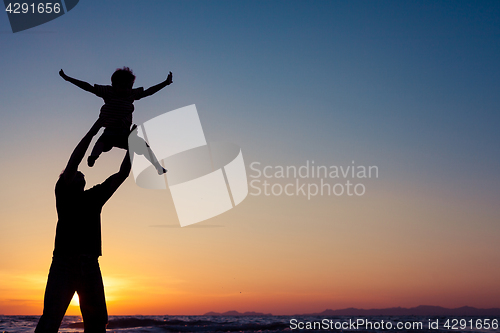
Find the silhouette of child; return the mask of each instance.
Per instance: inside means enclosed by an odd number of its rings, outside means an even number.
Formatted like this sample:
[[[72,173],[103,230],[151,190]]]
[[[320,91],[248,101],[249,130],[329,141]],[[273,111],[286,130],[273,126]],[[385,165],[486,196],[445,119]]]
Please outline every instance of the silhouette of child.
[[[132,89],[136,77],[128,67],[124,67],[115,71],[111,77],[112,86],[105,86],[96,84],[93,86],[86,82],[75,79],[66,75],[62,69],[58,72],[63,79],[72,83],[82,89],[92,93],[104,99],[104,104],[101,108],[99,117],[105,128],[104,133],[100,136],[87,160],[88,166],[92,167],[102,152],[107,152],[114,147],[128,149],[128,138],[132,121],[132,114],[134,110],[133,102],[144,97],[150,96],[172,83],[172,74],[170,71],[166,80],[145,90],[141,87]],[[148,153],[143,155],[157,168],[158,175],[167,172],[157,160],[147,143]]]

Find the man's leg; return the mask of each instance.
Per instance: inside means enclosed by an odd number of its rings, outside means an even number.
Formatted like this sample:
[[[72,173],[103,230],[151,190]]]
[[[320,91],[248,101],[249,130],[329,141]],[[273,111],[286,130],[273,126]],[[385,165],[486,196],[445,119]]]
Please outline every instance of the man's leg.
[[[57,333],[68,306],[76,290],[74,275],[74,271],[72,265],[71,260],[54,257],[50,269],[45,292],[43,313],[34,332],[37,333]]]
[[[97,259],[82,259],[81,264],[81,275],[79,279],[79,283],[77,288],[84,325],[84,333],[102,333],[106,332],[106,326],[108,321],[107,306],[106,308],[104,289],[101,273],[98,261]]]

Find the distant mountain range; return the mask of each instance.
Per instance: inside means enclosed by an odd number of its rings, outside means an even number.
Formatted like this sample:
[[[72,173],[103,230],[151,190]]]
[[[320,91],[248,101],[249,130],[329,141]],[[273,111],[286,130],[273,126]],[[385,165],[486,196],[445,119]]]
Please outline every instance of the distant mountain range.
[[[203,315],[206,316],[272,316],[271,312],[267,314],[255,312],[247,312],[241,313],[237,311],[228,311],[223,313],[213,312],[209,312]]]
[[[294,316],[321,316],[325,317],[340,316],[407,316],[411,315],[420,316],[500,316],[500,308],[480,309],[466,306],[452,309],[438,306],[430,306],[422,305],[411,308],[405,308],[399,307],[380,309],[363,309],[351,308],[335,310],[328,309],[320,313],[302,314],[297,314]],[[237,311],[229,311],[224,313],[210,312],[203,315],[208,316],[273,316],[269,313],[247,312],[241,313]]]

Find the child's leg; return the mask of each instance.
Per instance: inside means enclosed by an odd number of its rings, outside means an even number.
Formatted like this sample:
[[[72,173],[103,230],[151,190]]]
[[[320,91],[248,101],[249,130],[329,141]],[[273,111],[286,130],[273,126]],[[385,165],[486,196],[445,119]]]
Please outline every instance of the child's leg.
[[[102,152],[103,152],[104,144],[103,142],[96,142],[92,151],[90,155],[91,156],[99,157]]]
[[[143,155],[154,165],[157,170],[157,172],[160,176],[168,171],[161,165],[157,159],[157,158],[152,150],[149,145],[145,142],[145,143],[147,147],[147,153]]]
[[[129,135],[125,136],[123,141],[117,146],[125,149],[129,148],[131,154],[136,153],[136,154],[145,156],[148,161],[156,168],[158,174],[161,175],[167,172],[167,171],[159,162],[157,158],[146,141],[142,138],[137,135],[137,130],[132,130]]]
[[[131,152],[134,152],[139,155],[143,155],[156,169],[159,175],[166,173],[167,171],[159,162],[157,158],[152,150],[145,140],[137,136],[136,135],[131,143],[129,147],[130,147]]]
[[[98,159],[101,153],[110,151],[115,146],[115,142],[119,137],[113,131],[106,128],[103,134],[99,138],[93,148],[91,153],[87,160],[89,167],[92,167],[97,159]]]
[[[95,162],[102,152],[103,152],[104,144],[102,141],[98,141],[94,146],[90,155],[87,160],[88,164],[89,167],[93,167],[95,163]]]

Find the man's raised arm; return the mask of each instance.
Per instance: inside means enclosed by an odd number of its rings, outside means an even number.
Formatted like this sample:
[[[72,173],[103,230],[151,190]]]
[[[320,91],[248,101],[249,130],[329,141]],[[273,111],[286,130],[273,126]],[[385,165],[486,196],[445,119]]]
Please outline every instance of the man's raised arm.
[[[90,144],[93,137],[97,134],[99,130],[102,126],[102,122],[99,118],[93,125],[89,131],[81,140],[72,153],[64,171],[63,170],[63,175],[64,179],[67,184],[71,183],[76,174],[78,167],[82,160]]]
[[[105,182],[105,183],[109,182],[107,197],[108,199],[129,176],[131,169],[131,163],[130,152],[131,151],[127,150],[118,172],[110,176]]]

